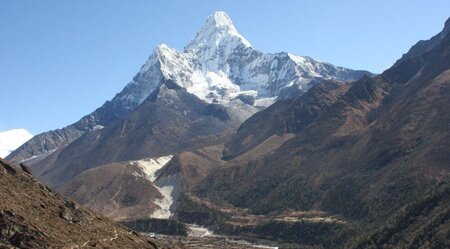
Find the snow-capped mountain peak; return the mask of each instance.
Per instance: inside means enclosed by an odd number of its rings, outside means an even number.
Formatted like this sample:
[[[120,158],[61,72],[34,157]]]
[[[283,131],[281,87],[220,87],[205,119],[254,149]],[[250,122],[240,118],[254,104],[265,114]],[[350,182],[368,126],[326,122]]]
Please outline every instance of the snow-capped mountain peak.
[[[185,47],[185,51],[191,51],[197,54],[202,54],[208,59],[214,56],[216,51],[225,49],[229,52],[237,48],[247,48],[253,46],[241,35],[240,35],[230,18],[224,11],[217,11],[209,17],[196,35],[194,39]]]
[[[217,11],[210,16],[209,17],[206,22],[208,24],[212,24],[219,28],[219,27],[223,27],[229,29],[233,29],[235,30],[233,23],[228,15],[223,11]]]
[[[231,99],[238,98],[248,100],[256,105],[267,105],[273,102],[280,93],[306,91],[311,85],[311,80],[330,79],[335,79],[344,81],[356,79],[365,72],[355,72],[351,70],[334,66],[328,63],[320,62],[305,56],[298,56],[290,53],[266,54],[255,49],[237,30],[230,18],[225,12],[219,11],[209,16],[192,41],[185,47],[184,51],[178,51],[164,44],[159,45],[131,84],[145,90],[138,92],[138,99],[134,91],[124,97],[134,103],[141,103],[149,93],[157,88],[163,78],[172,80],[189,92],[208,102],[228,103]]]

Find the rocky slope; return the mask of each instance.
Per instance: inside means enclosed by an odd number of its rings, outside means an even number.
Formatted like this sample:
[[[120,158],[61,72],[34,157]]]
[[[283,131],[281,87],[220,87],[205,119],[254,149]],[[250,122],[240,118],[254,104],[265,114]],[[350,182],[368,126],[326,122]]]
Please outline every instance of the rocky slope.
[[[113,220],[120,221],[126,221],[150,218],[165,219],[171,218],[177,209],[179,196],[185,191],[192,189],[203,180],[206,175],[223,162],[220,158],[223,146],[212,146],[189,152],[184,152],[174,155],[169,155],[157,158],[146,158],[138,160],[104,165],[84,171],[56,190],[59,192],[70,197],[79,203],[100,213]]]
[[[130,218],[139,219],[151,217],[156,211],[162,209],[157,204],[156,199],[166,201],[159,188],[154,184],[155,180],[155,173],[172,157],[162,157],[164,158],[149,159],[124,163],[115,163],[84,171],[67,184],[56,190],[59,192],[70,197],[79,203],[113,220],[119,221],[126,220]],[[168,211],[162,210],[157,214],[154,215],[158,218],[167,218],[170,216],[164,215]]]
[[[149,157],[158,157],[185,151],[189,151],[219,143],[241,123],[244,108],[238,109],[234,106],[227,106],[204,102],[177,85],[168,80],[154,92],[137,108],[121,120],[105,128],[87,133],[69,145],[40,162],[31,166],[37,177],[51,186],[59,186],[85,170],[109,163],[143,159]],[[247,113],[253,113],[257,111],[255,108],[247,105]]]
[[[60,196],[35,180],[28,174],[0,159],[0,179],[2,183],[0,187],[0,247],[11,248],[80,248],[84,247],[117,248],[167,248],[161,244],[156,244],[153,240],[137,234],[123,227],[95,214],[83,207]]]
[[[192,41],[185,47],[184,51],[177,51],[161,44],[154,52],[129,84],[110,101],[77,122],[64,128],[40,134],[13,152],[7,159],[16,162],[25,161],[30,164],[36,163],[76,140],[84,133],[105,127],[121,119],[138,106],[154,91],[167,80],[171,80],[206,102],[212,103],[233,104],[232,99],[239,99],[251,106],[266,106],[272,103],[276,97],[285,98],[299,95],[322,79],[334,79],[344,81],[353,81],[371,73],[364,71],[356,71],[317,61],[309,57],[298,56],[288,53],[269,54],[258,51],[239,33],[226,13],[222,12],[217,12],[210,16]]]
[[[372,230],[366,231],[356,239],[349,243],[348,248],[442,248],[446,248],[450,247],[449,234],[450,236],[450,206],[447,204],[450,203],[450,185],[443,185],[431,190],[419,199],[412,202],[400,210],[390,219],[385,222],[382,226]]]
[[[255,147],[273,135],[281,135],[291,133],[296,133],[302,130],[313,122],[343,94],[347,91],[350,85],[334,81],[323,81],[313,87],[304,94],[299,97],[292,99],[278,101],[266,109],[255,114],[242,124],[232,138],[226,142],[224,152],[224,157],[229,160]]]

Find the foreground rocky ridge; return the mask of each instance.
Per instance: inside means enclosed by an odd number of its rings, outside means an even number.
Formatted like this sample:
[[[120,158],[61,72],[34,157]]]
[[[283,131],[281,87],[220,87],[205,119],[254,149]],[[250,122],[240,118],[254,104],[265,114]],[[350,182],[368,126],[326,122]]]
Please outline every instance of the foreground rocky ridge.
[[[73,202],[69,201],[38,182],[27,173],[11,165],[0,159],[0,179],[2,183],[0,187],[0,246],[26,248],[80,248],[84,247],[117,248],[166,248],[156,243],[151,239],[147,238],[97,215]]]

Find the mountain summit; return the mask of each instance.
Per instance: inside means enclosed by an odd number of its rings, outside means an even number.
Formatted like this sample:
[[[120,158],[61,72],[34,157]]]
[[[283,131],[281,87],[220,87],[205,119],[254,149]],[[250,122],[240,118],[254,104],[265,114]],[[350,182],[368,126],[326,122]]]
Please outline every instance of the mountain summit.
[[[317,61],[309,57],[298,56],[288,53],[266,54],[255,49],[237,30],[228,15],[224,12],[216,12],[209,17],[191,42],[185,47],[184,51],[177,51],[164,44],[159,46],[130,84],[138,85],[146,91],[140,91],[145,97],[160,84],[158,79],[163,78],[170,79],[179,85],[206,102],[221,103],[226,103],[235,98],[250,100],[252,105],[261,105],[266,106],[270,104],[283,92],[284,97],[288,91],[293,95],[298,95],[323,79],[333,79],[343,81],[355,80],[366,74],[372,75],[364,71],[356,71]],[[126,99],[133,99],[134,93],[127,95]]]
[[[210,16],[209,16],[205,23],[195,37],[185,48],[186,51],[196,51],[210,48],[214,48],[227,44],[231,47],[235,46],[252,47],[250,43],[241,35],[238,32],[229,16],[223,11],[219,11]]]

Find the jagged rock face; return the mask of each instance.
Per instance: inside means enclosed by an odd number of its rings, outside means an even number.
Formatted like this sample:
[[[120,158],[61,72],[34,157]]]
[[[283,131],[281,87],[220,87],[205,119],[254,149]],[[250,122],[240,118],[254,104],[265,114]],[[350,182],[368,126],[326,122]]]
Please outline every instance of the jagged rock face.
[[[117,101],[108,101],[101,107],[96,110],[92,113],[82,118],[78,122],[60,129],[42,133],[35,136],[5,158],[8,160],[16,163],[23,162],[27,162],[28,164],[32,164],[45,158],[57,150],[69,144],[86,132],[100,129],[109,124],[121,118],[132,109],[127,105],[123,105]]]
[[[185,47],[184,51],[177,51],[163,44],[157,48],[130,83],[110,101],[108,101],[102,106],[76,123],[63,128],[38,135],[12,153],[7,159],[16,162],[27,160],[29,164],[35,163],[74,141],[86,132],[102,128],[122,118],[138,106],[165,81],[169,79],[206,102],[230,105],[236,104],[233,100],[238,99],[250,106],[269,106],[282,93],[283,98],[297,96],[308,89],[320,79],[334,79],[344,81],[353,81],[371,73],[364,71],[356,71],[317,61],[309,57],[298,56],[288,53],[267,54],[257,50],[239,33],[226,13],[222,12],[217,12],[210,16],[192,41]],[[249,109],[240,104],[235,109]],[[242,119],[247,118],[249,113],[245,110],[246,114]]]
[[[400,59],[395,63],[399,64],[402,61],[423,55],[425,53],[431,50],[440,44],[444,39],[450,32],[450,17],[445,23],[443,30],[439,33],[428,40],[422,40],[418,42],[412,47],[410,48],[408,52],[403,55],[401,59]]]
[[[413,46],[390,68],[383,72],[384,79],[391,81],[404,84],[411,80],[416,76],[421,76],[423,68],[429,64],[429,61],[432,57],[445,56],[445,54],[438,54],[432,52],[432,50],[439,51],[438,47],[445,43],[450,33],[450,17],[445,23],[445,25],[442,31],[428,40],[422,40],[418,42]],[[435,71],[441,72],[446,69],[446,63],[435,64],[434,72]],[[428,71],[433,71],[429,67]]]

